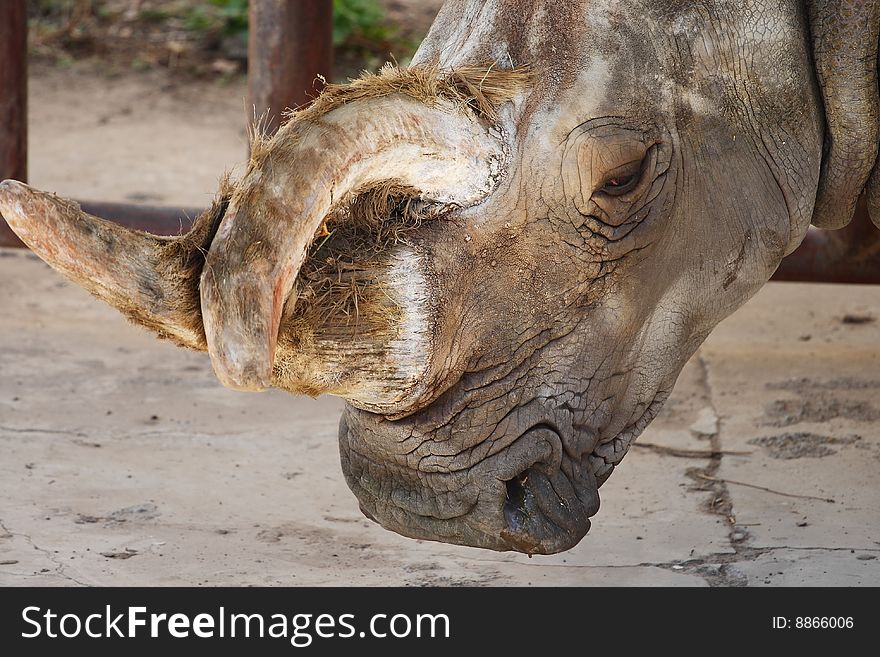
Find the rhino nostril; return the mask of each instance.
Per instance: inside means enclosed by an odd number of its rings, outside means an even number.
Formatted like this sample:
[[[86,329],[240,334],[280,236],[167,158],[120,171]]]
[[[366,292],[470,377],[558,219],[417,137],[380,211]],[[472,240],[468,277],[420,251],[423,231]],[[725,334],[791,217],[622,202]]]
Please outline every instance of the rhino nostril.
[[[502,508],[505,526],[499,536],[515,549],[528,554],[556,552],[573,546],[586,534],[590,526],[589,516],[596,512],[598,505],[592,503],[593,496],[598,501],[594,479],[587,470],[575,468],[573,463],[564,462],[561,468],[555,469],[542,460],[534,463],[528,468],[509,480],[505,481],[505,496]]]
[[[528,487],[530,469],[527,469],[520,474],[505,482],[506,490],[506,495],[503,507],[504,515],[509,529],[516,531],[523,529],[525,522],[529,516],[529,509],[532,493]]]

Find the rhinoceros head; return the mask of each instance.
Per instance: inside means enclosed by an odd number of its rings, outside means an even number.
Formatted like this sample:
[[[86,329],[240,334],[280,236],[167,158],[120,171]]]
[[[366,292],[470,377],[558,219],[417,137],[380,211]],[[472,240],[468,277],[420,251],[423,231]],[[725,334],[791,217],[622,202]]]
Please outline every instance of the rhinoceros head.
[[[598,490],[667,398],[683,365],[714,326],[759,289],[820,213],[829,226],[851,211],[874,162],[848,177],[848,161],[822,149],[824,136],[839,134],[841,110],[827,102],[837,77],[810,41],[810,20],[821,41],[822,8],[806,14],[798,3],[492,0],[447,2],[408,70],[390,69],[329,90],[307,109],[293,114],[273,139],[256,141],[250,167],[239,181],[224,184],[217,201],[188,235],[169,239],[136,233],[83,214],[73,204],[8,181],[0,186],[0,210],[24,241],[51,264],[137,321],[185,346],[207,350],[222,383],[245,391],[274,386],[298,393],[339,395],[348,401],[338,432],[343,471],[365,514],[405,536],[544,554],[570,548],[584,536],[599,505]]]

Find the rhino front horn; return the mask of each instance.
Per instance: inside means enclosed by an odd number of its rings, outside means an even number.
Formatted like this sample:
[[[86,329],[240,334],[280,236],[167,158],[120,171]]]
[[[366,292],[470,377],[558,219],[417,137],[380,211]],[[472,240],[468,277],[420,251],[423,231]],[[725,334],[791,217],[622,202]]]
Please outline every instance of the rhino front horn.
[[[352,102],[335,103],[332,95],[286,123],[268,144],[258,147],[248,171],[237,187],[211,245],[200,286],[202,311],[208,350],[218,379],[226,386],[241,390],[260,390],[272,384],[280,321],[295,305],[294,284],[308,250],[327,215],[362,191],[389,184],[414,190],[422,201],[464,208],[484,200],[496,185],[506,158],[501,134],[463,103],[435,96],[430,102],[401,93],[389,82]]]
[[[76,203],[33,189],[21,182],[7,179],[0,184],[0,213],[12,229],[33,252],[74,282],[119,310],[130,319],[186,347],[205,350],[205,341],[199,305],[198,280],[204,261],[204,253],[226,204],[218,203],[198,219],[192,232],[182,237],[165,238],[126,228],[83,212]]]

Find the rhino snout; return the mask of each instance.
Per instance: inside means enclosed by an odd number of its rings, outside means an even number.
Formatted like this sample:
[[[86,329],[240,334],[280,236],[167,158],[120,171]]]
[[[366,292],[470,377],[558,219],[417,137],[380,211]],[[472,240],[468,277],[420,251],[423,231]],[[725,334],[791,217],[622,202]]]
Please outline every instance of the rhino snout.
[[[468,467],[460,467],[455,456],[447,460],[447,467],[426,467],[423,458],[414,462],[402,454],[397,458],[389,457],[387,441],[377,441],[376,427],[388,422],[349,408],[340,425],[340,448],[344,473],[349,485],[357,496],[364,515],[384,527],[413,538],[442,541],[503,551],[513,550],[529,554],[549,554],[567,550],[579,542],[590,528],[590,519],[599,509],[598,483],[590,468],[588,454],[578,456],[566,453],[561,436],[549,425],[541,424],[527,430],[497,452]]]

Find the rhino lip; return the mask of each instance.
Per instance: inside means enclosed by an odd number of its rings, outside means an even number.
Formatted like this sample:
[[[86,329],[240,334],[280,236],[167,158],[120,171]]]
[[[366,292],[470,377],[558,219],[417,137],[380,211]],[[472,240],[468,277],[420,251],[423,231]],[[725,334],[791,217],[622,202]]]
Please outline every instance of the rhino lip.
[[[343,468],[350,485],[359,499],[362,512],[369,518],[390,529],[414,538],[437,540],[502,550],[513,550],[529,554],[550,554],[568,549],[576,544],[590,529],[589,517],[598,510],[598,487],[589,465],[588,454],[577,460],[564,453],[562,438],[556,429],[544,422],[523,432],[503,450],[468,471],[453,471],[443,476],[460,478],[454,488],[464,492],[460,497],[444,498],[444,503],[432,509],[410,504],[407,496],[392,497],[382,505],[364,478],[364,466]],[[410,478],[408,470],[400,466],[390,466],[355,448],[347,424],[344,420],[341,424],[340,437],[345,461],[378,467],[387,475],[393,471],[402,481]],[[353,410],[356,414],[370,416],[368,412]],[[389,514],[384,507],[396,509]]]
[[[599,478],[594,465],[598,443],[598,436],[591,450],[581,455],[566,453],[556,468],[538,461],[505,482],[505,493],[502,510],[506,526],[499,535],[513,548],[531,555],[537,553],[547,554],[566,550],[577,544],[588,532],[591,526],[589,518],[597,512],[599,507],[598,488],[610,472]],[[668,392],[658,391],[637,420],[628,426],[615,437],[627,446],[635,439],[657,414],[668,396]],[[539,430],[556,432],[549,425],[543,424]]]
[[[363,478],[366,468],[374,467],[383,474],[410,480],[411,470],[400,464],[393,464],[370,453],[348,422],[353,418],[367,419],[377,417],[369,412],[349,407],[340,424],[339,436],[345,477],[360,502],[361,509],[367,517],[389,529],[413,538],[448,542],[503,551],[511,550],[529,554],[552,554],[573,548],[591,529],[591,518],[599,509],[599,488],[610,472],[600,467],[607,462],[595,452],[601,438],[598,429],[584,429],[591,435],[565,442],[561,432],[549,419],[533,425],[499,448],[497,452],[472,467],[435,474],[443,479],[443,489],[459,491],[459,495],[435,497],[427,487],[424,491],[426,499],[444,503],[433,509],[408,503],[406,498],[381,500]],[[603,445],[618,439],[627,446],[656,415],[669,393],[660,391],[637,419]]]
[[[506,526],[499,534],[511,547],[527,554],[544,554],[562,551],[574,546],[587,534],[591,526],[589,518],[596,511],[579,501],[573,503],[553,490],[551,478],[537,470],[529,469],[514,479],[505,482],[506,494],[503,506],[503,512]]]
[[[586,458],[575,459],[564,455],[560,463],[553,465],[539,461],[504,482],[504,497],[501,508],[505,525],[499,536],[514,549],[529,554],[559,552],[574,546],[588,533],[591,525],[589,518],[597,512],[599,503],[598,485]],[[549,431],[545,425],[540,431]]]

